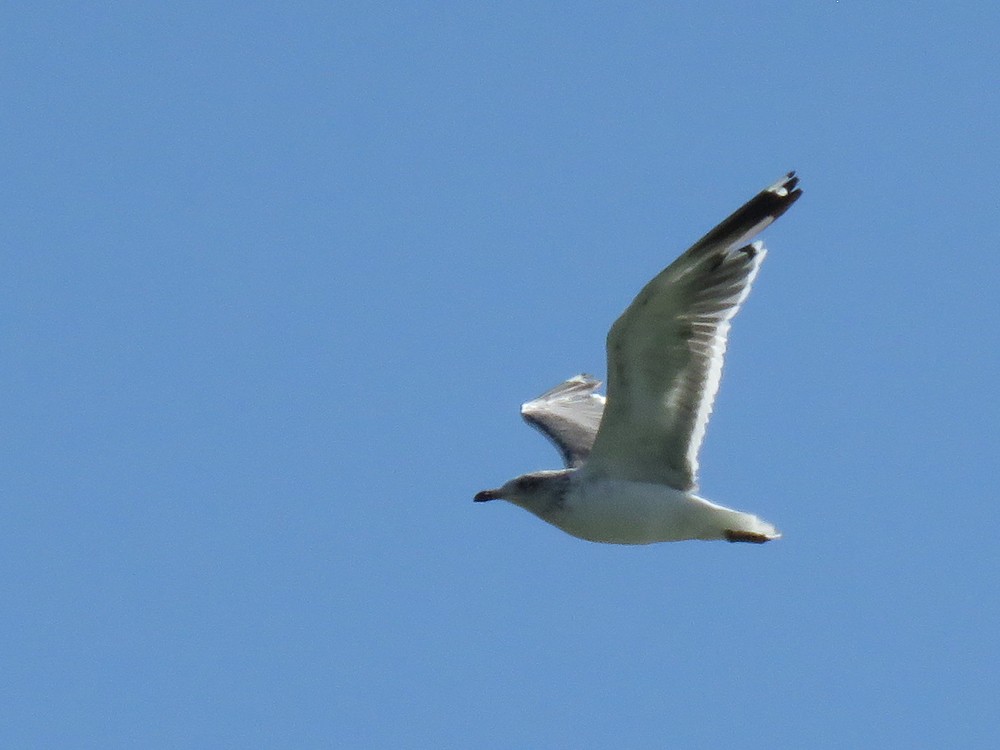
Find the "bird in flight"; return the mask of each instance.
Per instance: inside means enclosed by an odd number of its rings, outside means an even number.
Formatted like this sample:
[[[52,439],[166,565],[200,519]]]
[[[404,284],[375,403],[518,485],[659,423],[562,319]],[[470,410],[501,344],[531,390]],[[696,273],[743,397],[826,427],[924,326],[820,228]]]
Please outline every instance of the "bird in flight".
[[[476,503],[503,498],[574,536],[597,543],[642,544],[693,539],[761,543],[781,537],[775,526],[751,514],[718,505],[696,495],[699,453],[720,381],[730,323],[747,296],[767,252],[761,241],[750,241],[792,206],[802,193],[792,171],[735,211],[648,283],[610,329],[607,339],[608,397],[595,393],[601,383],[586,374],[576,376],[520,407],[523,418],[547,436],[561,452],[566,468],[525,474],[475,496]]]

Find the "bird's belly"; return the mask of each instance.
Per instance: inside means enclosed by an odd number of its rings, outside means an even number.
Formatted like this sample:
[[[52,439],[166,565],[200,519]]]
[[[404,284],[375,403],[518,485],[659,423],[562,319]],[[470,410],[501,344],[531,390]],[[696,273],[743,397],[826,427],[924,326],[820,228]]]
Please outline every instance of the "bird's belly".
[[[548,520],[571,535],[591,541],[624,544],[640,544],[698,538],[702,536],[695,500],[685,492],[663,485],[616,480],[591,480],[571,485],[561,512]]]

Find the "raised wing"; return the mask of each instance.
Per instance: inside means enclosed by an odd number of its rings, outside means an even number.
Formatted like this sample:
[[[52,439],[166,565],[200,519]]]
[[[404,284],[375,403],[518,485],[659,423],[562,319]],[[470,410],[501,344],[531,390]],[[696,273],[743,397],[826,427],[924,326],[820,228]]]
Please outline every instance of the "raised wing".
[[[647,284],[612,327],[608,336],[608,404],[587,464],[587,470],[633,481],[662,483],[684,490],[696,488],[699,452],[720,380],[730,322],[747,296],[766,253],[762,242],[742,245],[784,213],[801,195],[793,172],[757,195],[705,236]]]
[[[605,404],[605,397],[594,392],[602,382],[582,374],[574,377],[521,406],[521,414],[526,422],[540,431],[553,442],[562,454],[567,467],[573,468],[582,464],[589,454],[600,424]]]

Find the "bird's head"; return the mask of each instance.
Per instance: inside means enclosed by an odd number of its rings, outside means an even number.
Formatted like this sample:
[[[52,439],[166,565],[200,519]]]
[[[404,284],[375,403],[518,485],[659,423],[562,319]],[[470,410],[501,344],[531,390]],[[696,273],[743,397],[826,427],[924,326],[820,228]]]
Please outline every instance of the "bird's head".
[[[499,488],[481,491],[474,496],[475,503],[498,499],[503,499],[539,515],[543,514],[561,506],[563,498],[569,480],[570,470],[552,470],[529,473],[512,479]]]

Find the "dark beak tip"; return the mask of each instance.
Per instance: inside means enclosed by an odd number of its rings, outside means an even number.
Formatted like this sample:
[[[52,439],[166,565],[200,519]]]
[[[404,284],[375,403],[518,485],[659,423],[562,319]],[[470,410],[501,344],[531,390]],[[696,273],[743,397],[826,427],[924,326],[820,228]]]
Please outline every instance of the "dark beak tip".
[[[484,502],[500,498],[496,490],[485,490],[476,494],[473,498],[474,502]]]

